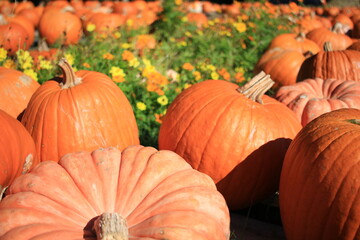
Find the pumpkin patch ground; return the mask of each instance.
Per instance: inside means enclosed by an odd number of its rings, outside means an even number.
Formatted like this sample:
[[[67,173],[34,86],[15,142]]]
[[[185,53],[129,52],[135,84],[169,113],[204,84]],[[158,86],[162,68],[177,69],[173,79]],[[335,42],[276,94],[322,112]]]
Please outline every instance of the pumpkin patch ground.
[[[286,1],[263,1],[149,0],[117,1],[55,0],[42,2],[2,0],[0,4],[0,142],[0,240],[31,239],[141,239],[135,236],[145,236],[149,239],[280,240],[287,239],[360,240],[360,167],[360,153],[357,146],[360,123],[360,4],[358,0]]]

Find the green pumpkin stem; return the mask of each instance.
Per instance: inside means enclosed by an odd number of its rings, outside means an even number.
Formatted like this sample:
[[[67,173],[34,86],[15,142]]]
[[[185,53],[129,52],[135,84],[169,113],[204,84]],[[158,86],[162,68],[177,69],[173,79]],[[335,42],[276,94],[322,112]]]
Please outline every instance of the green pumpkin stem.
[[[237,88],[237,91],[243,94],[248,98],[261,104],[263,104],[262,99],[263,95],[276,83],[270,78],[270,75],[266,74],[264,74],[266,73],[262,71],[254,77],[242,87]]]
[[[58,64],[61,69],[63,73],[63,75],[62,88],[65,89],[73,87],[81,83],[81,78],[76,77],[76,75],[73,69],[69,63],[65,58],[62,58],[59,62]]]
[[[350,123],[358,125],[360,125],[360,119],[348,119],[347,121]]]
[[[97,237],[97,240],[128,240],[129,238],[128,234],[129,236],[126,220],[118,213],[109,213],[107,212],[102,214],[95,220],[94,224],[93,229],[96,233]]]

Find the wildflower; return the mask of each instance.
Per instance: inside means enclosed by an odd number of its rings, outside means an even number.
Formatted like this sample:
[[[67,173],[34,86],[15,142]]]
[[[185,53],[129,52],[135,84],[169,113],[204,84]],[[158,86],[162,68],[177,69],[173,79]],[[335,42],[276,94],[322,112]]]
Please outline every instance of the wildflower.
[[[193,73],[193,77],[194,76],[196,81],[199,81],[201,78],[201,73],[198,71],[194,71]]]
[[[154,66],[150,65],[151,66],[146,66],[142,72],[142,76],[147,77],[148,77],[150,73],[155,72],[156,70]]]
[[[182,4],[182,0],[175,0],[175,4],[179,6],[180,5]]]
[[[177,40],[173,37],[170,37],[169,40],[171,42],[175,42]]]
[[[121,43],[121,48],[126,49],[128,49],[132,46],[128,43],[123,43],[122,45]]]
[[[0,62],[4,61],[7,57],[7,50],[3,49],[5,48],[0,48]]]
[[[184,89],[186,89],[190,87],[192,85],[188,83],[187,82],[184,86]]]
[[[133,26],[134,22],[133,19],[127,19],[126,21],[126,25],[129,27]]]
[[[142,60],[145,66],[145,67],[152,66],[151,61],[145,58],[142,59]]]
[[[90,68],[90,65],[86,62],[85,61],[82,65],[86,68]]]
[[[156,45],[156,40],[153,35],[147,34],[142,34],[137,36],[135,47],[140,50],[145,49],[154,49]]]
[[[104,55],[103,53],[103,58],[109,60],[110,60],[114,59],[114,55],[113,55],[110,53],[105,53]]]
[[[166,110],[165,109],[163,113],[156,114],[158,113],[156,113],[154,114],[155,118],[155,121],[161,124],[162,122],[162,120],[165,114],[166,114]]]
[[[238,23],[234,23],[233,25],[236,29],[238,32],[242,33],[246,31],[246,24],[242,22],[236,22]]]
[[[120,38],[121,37],[121,33],[117,31],[113,33],[113,37],[116,39]]]
[[[133,53],[127,50],[125,50],[122,54],[122,59],[125,61],[131,61],[134,57]]]
[[[219,79],[219,75],[215,72],[212,72],[211,74],[211,78],[214,80],[218,80]]]
[[[129,66],[136,68],[140,65],[140,63],[137,58],[134,58],[129,61]]]
[[[223,79],[228,81],[229,79],[230,81],[230,75],[225,68],[221,68],[223,69],[218,70],[218,72]]]
[[[124,82],[125,80],[125,78],[124,78],[126,75],[123,70],[124,69],[122,69],[118,67],[113,66],[110,70],[111,71],[109,71],[112,76],[112,80],[115,82]]]
[[[41,61],[40,59],[39,65],[40,69],[50,70],[53,69],[53,65],[52,65],[51,61],[43,59]]]
[[[166,95],[164,95],[159,97],[158,96],[157,101],[158,103],[163,106],[168,104],[168,97],[167,99]]]
[[[121,75],[116,75],[112,77],[112,80],[115,82],[120,83],[125,81],[125,78]]]
[[[28,51],[20,49],[16,52],[17,58],[19,64],[21,69],[28,69],[32,68],[33,64],[33,60]]]
[[[17,68],[16,67],[15,63],[14,61],[10,59],[6,59],[3,64],[2,66],[6,68],[13,69]]]
[[[242,14],[240,18],[241,18],[242,21],[247,21],[249,18],[250,17],[246,14]]]
[[[64,56],[66,60],[67,60],[70,65],[73,65],[74,63],[74,58],[70,53],[66,53]]]
[[[184,22],[188,22],[188,18],[185,16],[181,18],[181,21]]]
[[[36,81],[38,81],[37,73],[32,69],[26,69],[25,71],[24,69],[24,74],[30,77]]]
[[[206,70],[212,71],[212,72],[216,71],[216,67],[214,65],[210,64],[209,64],[207,65],[206,66]]]
[[[92,32],[96,29],[96,25],[92,23],[88,23],[90,24],[87,24],[86,29],[87,32]]]
[[[194,66],[189,63],[184,63],[182,67],[182,68],[186,70],[191,71],[194,69]]]
[[[136,106],[138,110],[139,109],[141,111],[147,110],[146,109],[147,107],[145,103],[141,102],[136,102]]]
[[[186,31],[185,34],[187,37],[192,37],[192,34],[188,31]]]

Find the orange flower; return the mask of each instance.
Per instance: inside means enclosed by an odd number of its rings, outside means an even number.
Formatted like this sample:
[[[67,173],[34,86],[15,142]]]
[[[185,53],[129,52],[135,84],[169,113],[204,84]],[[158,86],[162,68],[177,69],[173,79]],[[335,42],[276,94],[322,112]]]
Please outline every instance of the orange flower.
[[[122,59],[125,61],[131,61],[134,57],[133,53],[127,50],[125,50],[122,55]]]
[[[90,65],[86,62],[81,65],[85,66],[83,67],[90,68]]]
[[[112,77],[112,79],[115,83],[116,82],[120,83],[125,81],[125,78],[121,75],[116,75]]]
[[[104,55],[103,53],[103,58],[109,60],[110,60],[114,59],[114,55],[113,55],[110,53],[105,53]]]
[[[152,35],[146,34],[140,34],[142,35],[138,35],[137,38],[135,46],[135,48],[139,50],[148,49],[154,49],[156,45],[156,41],[154,37]]]
[[[218,72],[223,78],[223,79],[228,81],[229,79],[230,81],[230,75],[225,68],[221,68],[223,69],[219,69]]]
[[[161,124],[162,124],[162,119],[164,115],[163,114],[159,114],[155,113],[154,115],[155,117],[155,121]]]
[[[189,63],[184,63],[182,67],[182,68],[186,70],[191,71],[194,69],[194,66]]]
[[[238,72],[237,74],[236,72],[235,78],[236,82],[239,82],[237,83],[244,81],[245,79],[242,72]]]

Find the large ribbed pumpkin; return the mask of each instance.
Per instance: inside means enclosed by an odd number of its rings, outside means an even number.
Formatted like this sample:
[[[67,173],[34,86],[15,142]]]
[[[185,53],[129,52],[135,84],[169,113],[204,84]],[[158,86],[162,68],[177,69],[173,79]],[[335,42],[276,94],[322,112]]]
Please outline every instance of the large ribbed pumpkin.
[[[80,152],[66,155],[57,163],[50,161],[42,162],[29,173],[16,179],[9,189],[9,194],[0,204],[0,236],[1,240],[34,239],[49,239],[53,240],[76,239],[94,240],[99,239],[126,240],[130,239],[213,240],[228,240],[230,235],[229,222],[229,211],[223,196],[219,193],[210,177],[195,170],[178,155],[170,151],[158,151],[154,148],[137,145],[128,147],[122,152],[115,148],[99,149],[92,152]]]
[[[27,172],[31,168],[37,164],[35,146],[33,139],[21,123],[17,120],[2,110],[0,108],[0,127],[1,131],[0,138],[0,200],[4,190],[13,182],[16,177]]]
[[[360,239],[360,149],[358,145],[360,138],[360,109],[339,109],[322,115],[305,126],[293,140],[286,154],[281,175],[279,196],[281,217],[287,240],[302,240],[306,239],[327,240],[349,240]]]
[[[238,85],[222,80],[208,80],[195,84],[178,95],[171,104],[163,120],[159,134],[159,148],[171,150],[177,153],[190,163],[192,167],[209,175],[217,185],[218,189],[224,196],[230,209],[240,209],[246,207],[271,195],[277,190],[283,158],[291,140],[300,129],[301,125],[292,111],[283,104],[264,94],[274,82],[262,72],[240,89]]]
[[[138,130],[134,114],[131,106],[127,98],[116,84],[106,75],[98,72],[82,70],[75,73],[67,61],[62,59],[59,64],[64,73],[62,77],[55,78],[46,82],[38,88],[32,97],[22,118],[22,122],[34,139],[39,157],[41,161],[49,160],[57,161],[66,153],[84,150],[91,151],[101,147],[117,147],[121,150],[130,145],[139,143]]]
[[[9,69],[4,67],[0,67],[0,108],[15,118],[19,117],[19,114],[23,112],[31,98],[32,95],[36,90],[41,85],[30,77],[19,71],[13,69]]]
[[[360,109],[360,83],[355,81],[334,79],[325,79],[316,78],[314,79],[307,79],[292,85],[280,87],[276,94],[276,99],[283,103],[292,109],[302,124],[304,126],[312,120],[324,113],[343,108],[355,108]]]

